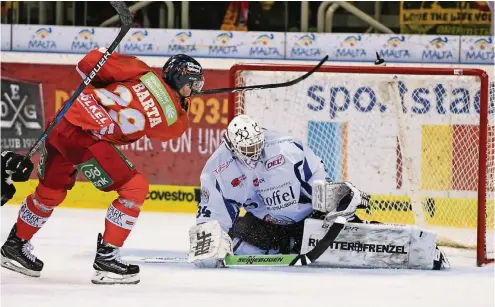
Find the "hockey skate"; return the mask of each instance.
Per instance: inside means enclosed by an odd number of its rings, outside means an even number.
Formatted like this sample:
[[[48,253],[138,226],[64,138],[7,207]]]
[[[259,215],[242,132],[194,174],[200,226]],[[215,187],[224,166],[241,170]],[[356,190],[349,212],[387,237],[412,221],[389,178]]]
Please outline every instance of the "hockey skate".
[[[35,257],[31,252],[33,248],[29,241],[23,240],[16,236],[16,225],[15,223],[6,241],[1,249],[1,266],[16,272],[33,277],[40,277],[40,273],[43,268],[43,262]]]
[[[102,238],[102,234],[98,234],[97,251],[93,267],[95,271],[91,281],[95,284],[136,284],[140,282],[139,273],[139,266],[125,263],[120,258],[119,248],[105,243]]]

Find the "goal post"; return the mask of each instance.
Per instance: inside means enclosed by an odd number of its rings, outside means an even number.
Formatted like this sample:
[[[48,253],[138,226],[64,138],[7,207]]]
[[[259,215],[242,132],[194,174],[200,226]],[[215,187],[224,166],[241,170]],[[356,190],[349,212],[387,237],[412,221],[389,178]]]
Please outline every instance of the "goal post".
[[[493,87],[486,72],[481,69],[365,66],[323,66],[306,80],[290,87],[242,92],[229,94],[229,119],[239,114],[248,114],[257,120],[263,127],[294,135],[313,150],[323,161],[331,179],[336,181],[349,180],[359,188],[371,194],[370,209],[357,212],[361,218],[399,224],[413,224],[437,231],[440,245],[476,250],[477,265],[481,265],[494,261],[494,116],[495,111]],[[237,64],[230,69],[230,87],[284,82],[296,78],[314,67],[307,65]]]

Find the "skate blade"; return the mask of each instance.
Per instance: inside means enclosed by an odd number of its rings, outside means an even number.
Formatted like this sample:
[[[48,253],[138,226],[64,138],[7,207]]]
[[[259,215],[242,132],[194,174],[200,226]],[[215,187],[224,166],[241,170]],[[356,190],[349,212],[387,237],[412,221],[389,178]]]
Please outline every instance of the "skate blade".
[[[136,284],[140,282],[140,279],[139,274],[136,274],[122,275],[109,272],[95,270],[95,272],[91,280],[93,284],[105,284],[109,285],[118,284]]]
[[[40,271],[36,271],[28,269],[23,267],[16,261],[3,256],[1,256],[1,266],[8,269],[21,274],[31,277],[40,277]]]

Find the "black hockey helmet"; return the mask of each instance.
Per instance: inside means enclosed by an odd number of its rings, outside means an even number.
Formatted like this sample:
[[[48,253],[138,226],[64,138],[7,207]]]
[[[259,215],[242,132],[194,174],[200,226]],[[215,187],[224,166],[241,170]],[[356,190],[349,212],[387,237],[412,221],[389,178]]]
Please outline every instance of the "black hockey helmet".
[[[200,92],[204,84],[204,79],[202,67],[194,58],[184,54],[178,54],[171,57],[164,65],[162,71],[163,81],[178,93],[181,88],[188,84],[190,85],[192,93],[196,93]]]

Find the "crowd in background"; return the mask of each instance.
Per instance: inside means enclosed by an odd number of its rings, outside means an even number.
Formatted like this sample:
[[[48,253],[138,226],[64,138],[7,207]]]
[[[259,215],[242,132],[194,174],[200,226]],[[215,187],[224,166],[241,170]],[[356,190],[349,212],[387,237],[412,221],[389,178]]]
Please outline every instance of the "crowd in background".
[[[301,1],[195,1],[189,3],[189,29],[240,31],[256,31],[301,32]],[[440,25],[437,20],[423,20],[412,25],[405,22],[408,12],[416,11],[437,13],[441,16],[446,16],[444,12],[464,14],[476,15],[477,12],[490,12],[493,7],[493,1],[381,1],[377,2],[361,1],[348,1],[364,12],[373,17],[380,16],[380,21],[396,33],[441,34],[464,35],[488,35],[493,25],[493,14],[486,20],[455,20],[451,18],[445,21],[444,25]],[[104,1],[72,1],[64,3],[64,13],[63,25],[71,25],[96,27],[115,14],[112,8]],[[2,23],[34,24],[38,24],[38,1],[2,1]],[[336,12],[332,32],[365,33],[370,26],[343,9],[339,7]],[[155,1],[144,8],[134,13],[134,27],[153,28],[159,27],[160,7],[165,5],[163,1]],[[323,1],[309,1],[308,19],[308,32],[316,32],[318,8]],[[47,24],[55,25],[55,1],[45,2],[44,7],[47,11]],[[173,1],[175,18],[175,28],[181,28],[182,5],[181,1]],[[129,7],[138,1],[125,1]],[[13,17],[17,11],[18,17]]]

